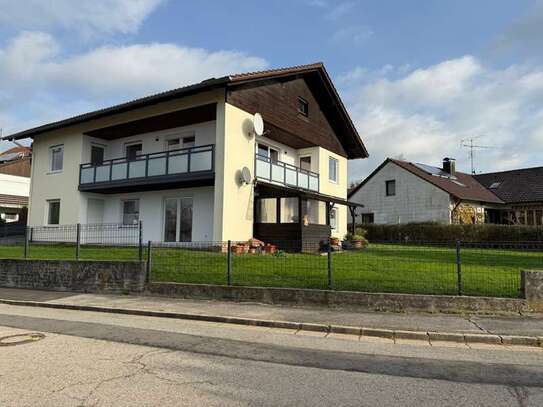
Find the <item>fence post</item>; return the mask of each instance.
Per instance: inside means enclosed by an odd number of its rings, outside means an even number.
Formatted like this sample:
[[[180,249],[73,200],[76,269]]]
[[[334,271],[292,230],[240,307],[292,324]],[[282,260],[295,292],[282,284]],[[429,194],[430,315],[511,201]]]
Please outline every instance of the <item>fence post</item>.
[[[139,251],[138,256],[140,262],[143,261],[143,237],[142,233],[143,231],[142,226],[142,222],[140,219],[139,224],[139,242],[138,240],[139,247]]]
[[[332,239],[330,238],[328,239],[327,252],[327,265],[328,285],[328,289],[331,290],[333,289],[332,278],[332,243],[331,245]]]
[[[81,234],[81,224],[79,223],[77,223],[76,228],[76,260],[79,260],[80,258]]]
[[[148,240],[147,250],[147,254],[146,273],[146,283],[147,285],[150,281],[151,269],[152,269],[151,265],[152,261],[152,241]]]
[[[461,257],[461,242],[459,239],[456,243],[456,257],[457,279],[457,286],[458,294],[459,296],[463,295],[462,278]]]
[[[232,269],[232,252],[231,247],[232,249],[232,244],[231,240],[228,240],[227,247],[227,285],[229,286],[231,285]]]
[[[27,259],[29,254],[29,227],[25,226],[24,233],[24,258]],[[30,228],[31,230],[31,227]]]

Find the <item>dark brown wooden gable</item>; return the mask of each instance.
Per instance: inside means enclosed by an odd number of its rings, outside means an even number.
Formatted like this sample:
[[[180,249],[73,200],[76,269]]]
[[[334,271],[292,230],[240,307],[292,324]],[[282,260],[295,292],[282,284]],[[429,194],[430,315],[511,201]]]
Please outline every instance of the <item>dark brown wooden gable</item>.
[[[294,78],[289,80],[279,80],[254,83],[229,88],[227,94],[227,102],[237,107],[253,114],[259,112],[263,117],[267,125],[266,130],[270,130],[267,137],[295,148],[314,146],[321,146],[342,156],[347,157],[346,153],[323,111],[317,99],[303,78]],[[298,112],[298,100],[300,96],[307,101],[309,106],[309,112],[307,118]]]

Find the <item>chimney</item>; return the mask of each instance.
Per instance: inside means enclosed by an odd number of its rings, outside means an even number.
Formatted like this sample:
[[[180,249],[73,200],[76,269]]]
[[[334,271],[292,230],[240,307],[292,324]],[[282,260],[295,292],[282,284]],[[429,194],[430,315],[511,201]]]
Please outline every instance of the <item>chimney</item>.
[[[456,161],[454,158],[449,158],[447,157],[443,159],[443,165],[442,167],[443,171],[453,176],[455,175],[455,171]]]

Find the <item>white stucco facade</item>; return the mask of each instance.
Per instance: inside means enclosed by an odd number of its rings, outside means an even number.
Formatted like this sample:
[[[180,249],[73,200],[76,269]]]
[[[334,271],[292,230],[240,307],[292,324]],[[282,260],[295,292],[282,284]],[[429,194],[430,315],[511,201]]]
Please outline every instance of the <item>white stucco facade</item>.
[[[434,222],[451,223],[451,199],[448,193],[424,180],[392,162],[389,162],[350,197],[351,201],[365,205],[363,209],[357,209],[357,223],[361,222],[360,214],[373,214],[375,224],[393,224],[430,221]],[[386,181],[395,180],[395,196],[386,196]],[[349,216],[349,223],[353,220]]]
[[[33,147],[32,182],[30,190],[30,205],[28,221],[30,226],[49,225],[51,202],[59,202],[59,225],[104,223],[117,224],[123,223],[123,201],[132,200],[138,201],[139,219],[143,223],[144,240],[162,241],[165,235],[165,204],[169,200],[190,198],[192,203],[192,241],[241,241],[253,238],[255,186],[251,183],[247,184],[240,180],[241,171],[245,166],[253,173],[255,166],[256,142],[265,142],[277,147],[280,152],[279,160],[300,167],[300,157],[311,156],[311,170],[320,174],[320,194],[346,199],[347,189],[347,159],[318,146],[299,150],[263,137],[256,137],[252,132],[252,114],[225,102],[224,93],[217,91],[212,91],[139,109],[41,134],[35,137]],[[92,146],[99,146],[104,149],[103,160],[111,160],[125,157],[127,144],[141,144],[141,155],[166,152],[168,139],[194,137],[195,147],[214,145],[214,184],[207,186],[145,190],[140,192],[116,193],[79,192],[80,165],[91,161]],[[126,137],[109,139],[98,138],[87,135],[89,131],[171,112],[211,104],[216,106],[215,120]],[[347,207],[336,205],[335,210],[337,227],[331,231],[334,236],[343,237],[347,230]],[[63,150],[62,169],[52,171],[52,150],[60,146]],[[330,157],[338,161],[337,180],[331,181],[328,173]]]

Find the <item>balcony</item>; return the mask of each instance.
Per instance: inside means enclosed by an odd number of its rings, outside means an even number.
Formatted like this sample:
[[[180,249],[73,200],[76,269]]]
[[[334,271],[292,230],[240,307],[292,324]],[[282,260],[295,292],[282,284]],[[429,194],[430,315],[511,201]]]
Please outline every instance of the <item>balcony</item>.
[[[79,190],[87,192],[112,193],[140,191],[214,185],[214,144],[196,147],[139,155],[130,160],[126,157],[103,161],[99,164],[86,163],[80,165]]]
[[[257,180],[315,192],[319,192],[319,174],[311,171],[305,170],[287,163],[273,160],[268,157],[256,154],[256,176]]]

